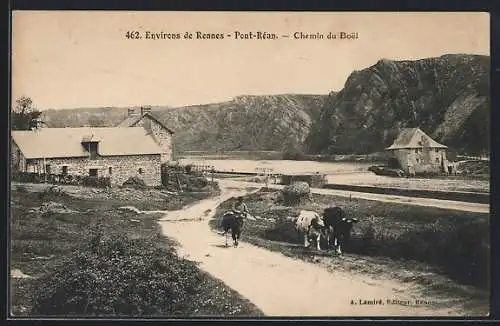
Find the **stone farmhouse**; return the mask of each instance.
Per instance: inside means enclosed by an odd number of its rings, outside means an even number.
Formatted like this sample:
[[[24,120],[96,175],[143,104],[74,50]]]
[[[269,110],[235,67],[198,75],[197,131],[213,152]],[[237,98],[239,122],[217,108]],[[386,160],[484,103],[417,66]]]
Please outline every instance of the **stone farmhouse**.
[[[78,128],[41,128],[28,131],[11,131],[11,164],[12,172],[31,172],[49,174],[89,176],[94,177],[110,177],[111,185],[121,185],[130,177],[136,176],[144,180],[148,186],[161,186],[161,156],[165,154],[163,150],[148,134],[143,127],[118,128],[114,127],[80,127]]]
[[[116,127],[45,128],[40,128],[28,131],[11,131],[11,164],[12,172],[28,172],[63,175],[101,177],[110,177],[111,185],[121,185],[129,178],[135,176],[141,178],[150,186],[161,186],[161,164],[172,160],[172,137],[174,133],[151,114],[150,108],[140,108],[140,114],[133,109],[129,109],[127,117]]]
[[[142,107],[140,109],[140,113],[133,109],[128,109],[128,116],[121,122],[116,127],[143,127],[146,131],[162,149],[161,161],[163,164],[172,160],[172,137],[174,132],[168,128],[152,115],[150,108]]]
[[[438,173],[442,172],[447,173],[447,168],[448,164],[446,156],[447,146],[440,144],[427,135],[419,128],[404,128],[400,133],[391,146],[385,149],[392,153],[392,157],[396,159],[402,170],[411,175],[422,173]]]

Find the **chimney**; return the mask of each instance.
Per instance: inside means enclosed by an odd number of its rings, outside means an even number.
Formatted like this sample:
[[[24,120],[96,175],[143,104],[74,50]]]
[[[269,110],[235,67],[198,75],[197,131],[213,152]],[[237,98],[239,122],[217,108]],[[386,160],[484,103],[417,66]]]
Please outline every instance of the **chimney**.
[[[128,116],[135,116],[136,114],[135,109],[133,108],[129,108],[128,111]]]
[[[141,107],[141,115],[146,114],[144,113],[149,113],[151,112],[151,108],[149,107]]]

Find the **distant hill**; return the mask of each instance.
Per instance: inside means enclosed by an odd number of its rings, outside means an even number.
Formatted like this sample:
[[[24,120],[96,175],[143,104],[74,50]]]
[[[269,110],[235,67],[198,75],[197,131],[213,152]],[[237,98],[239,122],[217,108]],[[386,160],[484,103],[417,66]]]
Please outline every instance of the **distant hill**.
[[[327,95],[307,95],[285,94],[286,95],[252,96],[237,96],[232,101],[175,108],[157,106],[152,108],[153,114],[175,132],[174,141],[175,148],[179,151],[195,151],[268,150],[280,151],[301,150],[303,143],[309,132],[309,128],[313,120],[317,120]],[[53,110],[44,110],[44,119],[49,127],[71,127],[87,125],[98,126],[114,126],[127,116],[127,108],[79,108],[77,109]]]
[[[490,90],[490,60],[488,56],[453,54],[413,61],[401,61],[381,60],[371,67],[358,71],[354,71],[348,78],[342,91],[328,98],[319,118],[314,123],[306,141],[307,151],[314,153],[369,153],[379,151],[390,145],[401,128],[406,127],[419,127],[435,139],[458,150],[469,153],[489,152]]]
[[[473,155],[489,151],[490,111],[490,58],[486,56],[459,54],[450,54],[439,57],[410,61],[379,60],[374,66],[351,73],[341,91],[323,95],[300,95],[294,94],[259,96],[237,96],[231,101],[174,108],[165,106],[152,107],[152,112],[170,128],[175,131],[174,144],[177,151],[264,151],[307,152],[313,154],[362,154],[378,152],[391,144],[402,127],[419,127],[436,140],[461,152]],[[53,127],[90,125],[99,126],[114,126],[127,116],[127,108],[82,109],[48,110],[44,112],[44,118],[48,125]]]
[[[114,126],[124,119],[127,115],[127,109],[132,107],[103,107],[101,108],[81,108],[59,109],[52,109],[44,110],[42,118],[44,122],[46,122],[49,127],[71,127],[90,126],[101,127]],[[164,110],[170,108],[166,106],[153,106],[151,110]]]

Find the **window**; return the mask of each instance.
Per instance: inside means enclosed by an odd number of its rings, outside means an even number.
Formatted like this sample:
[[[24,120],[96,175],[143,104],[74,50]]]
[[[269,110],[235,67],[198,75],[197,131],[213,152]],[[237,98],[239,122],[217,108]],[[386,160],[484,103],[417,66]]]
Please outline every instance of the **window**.
[[[51,168],[50,164],[46,164],[45,167],[45,173],[47,174],[51,174]]]
[[[416,158],[416,162],[419,163],[420,159],[419,161],[419,158]]]
[[[438,159],[437,157],[435,161],[437,162],[435,163],[437,163],[441,162],[440,161],[439,157]]]
[[[89,146],[90,159],[93,160],[97,159],[97,151],[98,143],[96,142],[91,142],[90,141]]]
[[[109,167],[109,175],[113,174],[112,173],[112,167]]]
[[[62,169],[62,173],[63,175],[67,175],[68,173],[68,166],[63,166]]]
[[[139,168],[138,171],[139,174],[142,174],[143,173],[143,169],[141,168]]]
[[[439,149],[437,148],[435,148],[435,152],[438,153],[439,151]]]
[[[92,177],[96,177],[97,179],[98,175],[98,169],[89,169],[89,176]]]

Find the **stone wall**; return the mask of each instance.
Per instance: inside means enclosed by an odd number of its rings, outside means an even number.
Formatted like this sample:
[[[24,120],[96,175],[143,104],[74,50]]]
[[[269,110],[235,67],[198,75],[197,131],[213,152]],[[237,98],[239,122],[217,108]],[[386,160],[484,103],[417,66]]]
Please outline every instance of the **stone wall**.
[[[446,158],[446,153],[445,149],[437,149],[431,148],[427,149],[418,149],[417,151],[414,149],[400,149],[394,151],[394,155],[399,162],[403,170],[408,174],[408,162],[412,165],[415,173],[435,173],[442,172],[442,155],[445,161],[445,167],[447,163]]]
[[[94,161],[87,158],[51,158],[45,160],[45,164],[50,164],[50,174],[62,174],[63,170],[63,166],[67,166],[67,174],[72,175],[89,176],[89,169],[97,169],[98,177],[110,177],[112,185],[122,185],[128,178],[136,176],[144,180],[148,186],[161,186],[161,163],[159,154],[154,154],[150,155],[116,156],[100,157]],[[40,159],[34,164],[28,166],[28,172],[38,172],[37,168],[44,172],[43,165],[44,161]]]
[[[11,171],[14,172],[24,172],[26,168],[26,161],[24,157],[24,156],[15,142],[11,140]]]
[[[160,124],[146,116],[138,122],[136,126],[141,126],[145,128],[149,132],[150,132],[155,140],[159,145],[162,150],[163,154],[161,156],[161,162],[164,163],[172,161],[172,134],[163,128]]]

